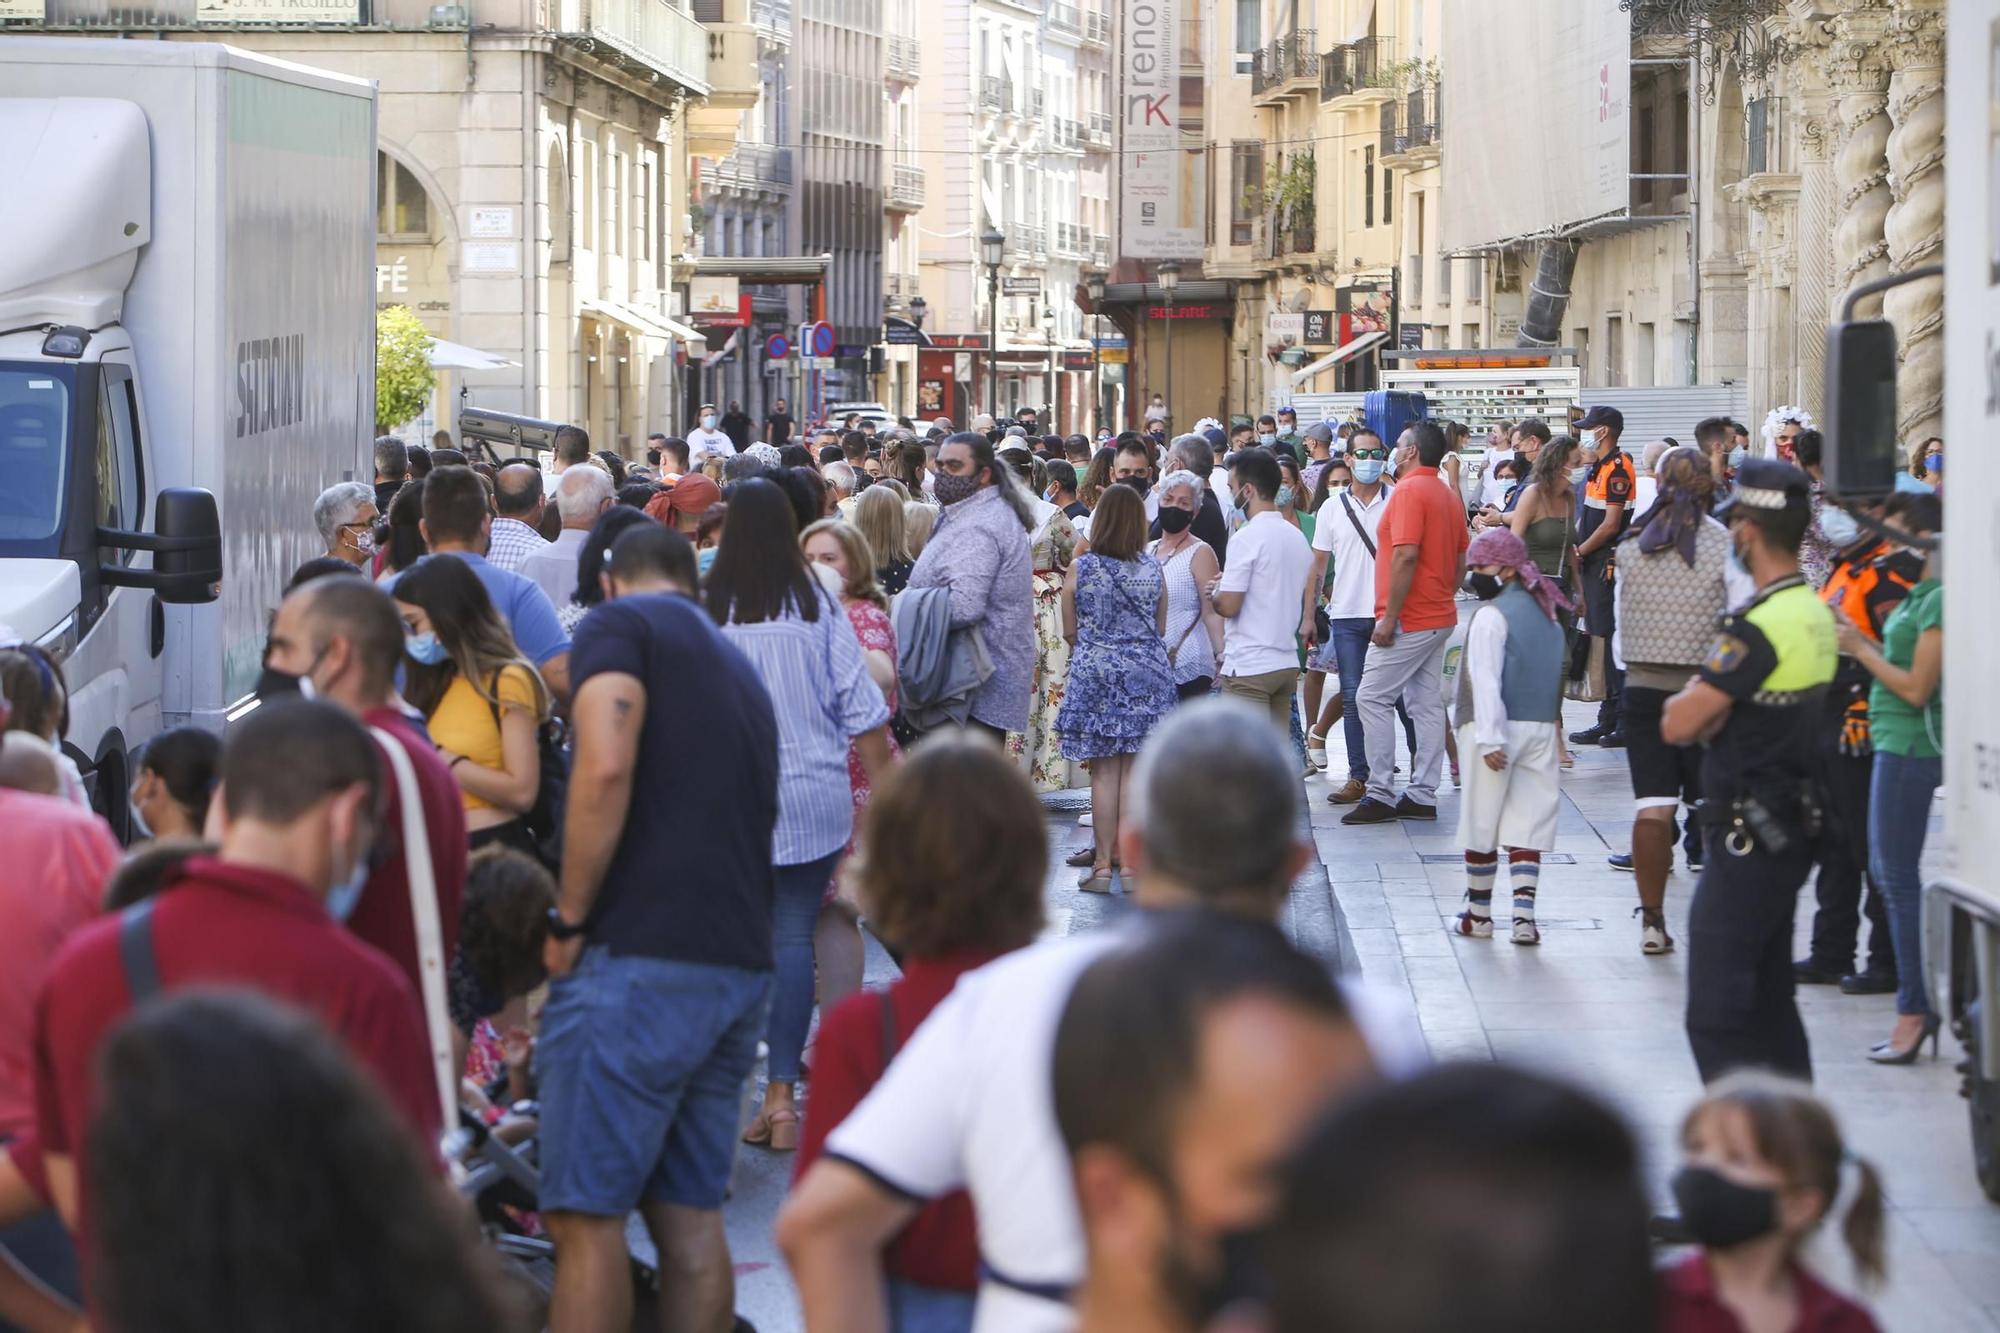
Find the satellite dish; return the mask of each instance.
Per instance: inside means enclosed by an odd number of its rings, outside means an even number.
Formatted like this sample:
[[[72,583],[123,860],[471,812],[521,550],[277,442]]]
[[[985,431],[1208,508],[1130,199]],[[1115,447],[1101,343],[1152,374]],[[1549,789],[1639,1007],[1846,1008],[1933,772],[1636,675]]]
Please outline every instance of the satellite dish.
[[[1311,308],[1313,299],[1310,288],[1301,287],[1284,300],[1283,305],[1286,312],[1290,313],[1301,314]]]

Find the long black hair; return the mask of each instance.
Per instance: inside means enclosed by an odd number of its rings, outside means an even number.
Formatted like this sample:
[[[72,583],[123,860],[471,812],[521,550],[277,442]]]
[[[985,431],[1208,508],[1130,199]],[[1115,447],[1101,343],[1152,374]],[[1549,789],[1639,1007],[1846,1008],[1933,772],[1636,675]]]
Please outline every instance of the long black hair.
[[[608,510],[597,519],[580,551],[578,561],[578,581],[572,598],[578,606],[591,607],[601,603],[604,598],[600,577],[611,546],[625,530],[642,522],[654,521],[642,511],[620,503]]]
[[[423,557],[427,550],[419,525],[422,519],[423,497],[427,482],[425,477],[414,476],[399,489],[391,502],[387,516],[387,549],[385,555],[386,565],[393,570],[407,570]]]
[[[89,1128],[92,1303],[111,1327],[161,1333],[284,1328],[293,1333],[488,1333],[522,1330],[521,1311],[507,1307],[500,1273],[443,1187],[417,1136],[333,1037],[306,1014],[247,991],[191,990],[155,999],[115,1028],[101,1049],[102,1103]]]
[[[805,621],[818,620],[821,588],[801,555],[793,505],[786,492],[770,480],[754,478],[733,485],[717,556],[705,584],[705,606],[718,625],[760,623],[782,618],[789,607]]]
[[[453,554],[428,556],[396,579],[392,593],[396,601],[421,608],[449,656],[434,667],[409,659],[405,664],[404,698],[428,717],[435,711],[456,675],[463,675],[489,706],[499,709],[499,676],[509,665],[523,668],[535,685],[537,721],[546,720],[553,708],[553,699],[535,666],[521,653],[509,627],[472,567]]]

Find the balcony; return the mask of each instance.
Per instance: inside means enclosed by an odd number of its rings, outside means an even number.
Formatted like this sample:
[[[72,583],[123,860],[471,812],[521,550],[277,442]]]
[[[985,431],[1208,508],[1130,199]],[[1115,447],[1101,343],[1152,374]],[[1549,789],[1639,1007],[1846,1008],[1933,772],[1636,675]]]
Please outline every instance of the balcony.
[[[1081,11],[1075,5],[1059,0],[1051,0],[1046,11],[1047,28],[1054,33],[1081,39],[1084,30]]]
[[[1111,238],[1105,233],[1092,233],[1090,240],[1090,253],[1093,264],[1100,269],[1109,269],[1111,262]]]
[[[763,94],[758,52],[763,39],[753,20],[751,0],[696,0],[694,14],[707,30],[709,94],[705,106],[696,110],[712,113],[743,111],[756,105]],[[735,122],[715,116],[716,128],[733,134]]]
[[[979,109],[986,112],[1004,114],[1009,113],[1015,108],[1011,81],[1003,76],[985,75],[980,78]]]
[[[790,148],[778,145],[739,143],[729,154],[715,163],[710,179],[717,190],[745,197],[763,197],[781,201],[791,195],[794,183],[793,161]]]
[[[1320,56],[1317,50],[1317,33],[1311,29],[1299,29],[1252,55],[1252,98],[1261,105],[1268,105],[1316,90],[1320,77]]]
[[[793,8],[790,0],[752,0],[750,20],[762,39],[772,46],[790,48],[793,28]]]
[[[926,189],[926,174],[922,167],[898,162],[891,164],[891,171],[885,203],[888,211],[908,213],[921,211],[924,205]]]
[[[1092,236],[1088,229],[1078,224],[1060,223],[1055,227],[1055,253],[1059,256],[1081,260],[1091,258]]]
[[[1387,166],[1405,166],[1427,159],[1435,159],[1439,151],[1440,121],[1438,106],[1439,85],[1425,84],[1381,106],[1378,158]],[[1410,159],[1406,163],[1390,159]]]
[[[1108,48],[1112,33],[1112,21],[1109,14],[1092,10],[1084,12],[1084,40],[1091,45]]]
[[[921,49],[919,40],[911,37],[891,36],[884,39],[885,77],[890,82],[913,86],[918,83],[921,70]]]
[[[1387,100],[1393,97],[1394,89],[1387,85],[1385,72],[1393,62],[1393,48],[1388,37],[1370,37],[1331,49],[1322,55],[1320,67],[1320,102],[1327,102],[1351,97]]]
[[[711,92],[708,69],[708,30],[688,12],[665,0],[549,0],[550,27],[558,38],[597,58],[625,66],[641,77],[663,75],[700,98]]]
[[[1111,147],[1113,122],[1110,114],[1093,112],[1087,121],[1079,124],[1079,135],[1082,145],[1087,148],[1098,148],[1107,149]]]
[[[1081,153],[1083,147],[1084,127],[1079,121],[1059,117],[1048,120],[1048,144],[1051,149],[1063,152]]]
[[[1041,226],[1013,223],[1004,228],[1006,239],[1005,251],[1008,255],[1023,259],[1040,258],[1047,254],[1046,232]]]

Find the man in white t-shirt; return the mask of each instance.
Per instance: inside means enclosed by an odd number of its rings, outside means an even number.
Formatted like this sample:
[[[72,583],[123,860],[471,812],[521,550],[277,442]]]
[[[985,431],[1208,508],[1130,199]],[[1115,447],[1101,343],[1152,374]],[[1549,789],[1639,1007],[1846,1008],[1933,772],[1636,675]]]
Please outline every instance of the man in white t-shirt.
[[[1310,545],[1302,533],[1277,510],[1275,498],[1282,480],[1276,458],[1268,449],[1254,448],[1239,452],[1230,459],[1230,485],[1249,520],[1231,537],[1229,561],[1211,589],[1214,608],[1227,622],[1220,682],[1222,692],[1266,708],[1280,732],[1288,732],[1293,695],[1300,673],[1298,642],[1310,643],[1315,633],[1310,578],[1313,559]]]
[[[698,412],[698,427],[687,435],[691,465],[698,467],[703,458],[708,455],[733,456],[738,452],[730,436],[718,428],[717,407],[711,403],[703,403]]]
[[[1347,781],[1327,797],[1334,804],[1355,804],[1365,795],[1369,770],[1364,735],[1356,699],[1375,622],[1376,530],[1393,488],[1383,481],[1388,451],[1375,431],[1362,427],[1350,439],[1349,461],[1354,481],[1345,491],[1333,493],[1316,514],[1312,543],[1314,558],[1309,581],[1311,588],[1320,587],[1330,557],[1335,575],[1327,606],[1330,637],[1334,646],[1343,710],[1343,729],[1349,769]]]
[[[1084,1275],[1085,1251],[1067,1155],[1055,1118],[1050,1081],[1056,1030],[1074,984],[1084,970],[1157,913],[1205,907],[1272,923],[1314,849],[1299,837],[1303,797],[1289,748],[1241,702],[1206,700],[1181,706],[1151,733],[1132,775],[1134,816],[1120,831],[1120,852],[1143,914],[1126,929],[1044,941],[965,975],[897,1056],[879,1083],[828,1139],[826,1155],[803,1176],[778,1220],[778,1239],[789,1259],[809,1328],[871,1333],[886,1329],[880,1252],[926,1201],[963,1188],[974,1198],[983,1270],[975,1333],[1067,1333],[1076,1319],[1066,1295]],[[1428,1058],[1408,1007],[1365,988],[1342,986],[1379,1068],[1392,1077],[1420,1069]]]

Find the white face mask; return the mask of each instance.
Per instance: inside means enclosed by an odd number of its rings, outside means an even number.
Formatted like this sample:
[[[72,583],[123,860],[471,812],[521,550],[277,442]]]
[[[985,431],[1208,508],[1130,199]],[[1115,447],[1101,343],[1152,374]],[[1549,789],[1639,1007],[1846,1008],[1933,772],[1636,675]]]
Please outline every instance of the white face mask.
[[[701,424],[704,429],[712,430],[716,427],[717,421],[717,417],[712,413],[702,414],[701,420]]]
[[[1586,483],[1589,471],[1588,467],[1575,467],[1570,470],[1569,476],[1572,486],[1581,486]]]

